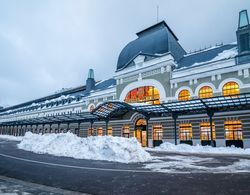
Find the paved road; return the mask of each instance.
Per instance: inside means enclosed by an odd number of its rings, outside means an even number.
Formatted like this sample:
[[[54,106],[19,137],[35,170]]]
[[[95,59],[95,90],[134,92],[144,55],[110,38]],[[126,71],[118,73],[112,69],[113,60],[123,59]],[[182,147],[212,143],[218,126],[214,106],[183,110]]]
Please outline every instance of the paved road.
[[[153,172],[149,169],[145,169],[143,164],[138,163],[130,164],[125,164],[101,161],[79,160],[70,158],[58,157],[47,155],[41,155],[17,149],[15,144],[18,142],[0,140],[0,175],[49,186],[68,190],[92,194],[185,194],[228,194],[250,194],[250,173],[215,173],[194,171],[188,168],[183,174],[179,174],[183,171],[168,173]],[[224,166],[238,160],[240,157],[220,156],[216,156],[217,164],[220,163]],[[181,155],[172,154],[168,154],[172,158]],[[152,155],[165,156],[167,154],[155,154]],[[183,155],[183,158],[189,159],[189,156]],[[213,163],[206,166],[218,166]],[[199,156],[199,158],[208,158],[203,156]]]
[[[0,176],[0,194],[3,195],[48,195],[81,195],[82,193],[75,192],[62,190],[63,189],[54,188],[42,185],[26,182],[24,181],[6,177]]]

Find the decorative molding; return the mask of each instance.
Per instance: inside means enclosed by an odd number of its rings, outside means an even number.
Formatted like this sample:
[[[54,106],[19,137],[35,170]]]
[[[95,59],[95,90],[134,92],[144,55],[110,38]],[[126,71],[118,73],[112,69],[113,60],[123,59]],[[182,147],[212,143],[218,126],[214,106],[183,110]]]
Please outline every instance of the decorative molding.
[[[238,76],[242,76],[243,74],[243,72],[241,68],[239,71],[238,69]]]
[[[244,76],[244,78],[248,78],[249,76],[249,69],[245,69],[243,70]]]

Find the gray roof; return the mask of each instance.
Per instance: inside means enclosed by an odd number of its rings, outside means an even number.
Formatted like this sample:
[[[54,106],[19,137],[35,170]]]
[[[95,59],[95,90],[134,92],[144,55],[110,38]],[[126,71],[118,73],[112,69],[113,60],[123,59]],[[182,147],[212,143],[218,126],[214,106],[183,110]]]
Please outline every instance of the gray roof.
[[[172,55],[178,59],[184,55],[185,53],[184,49],[179,45],[177,37],[176,37],[172,31],[164,21],[161,22],[146,29],[138,33],[137,34],[138,38],[135,40],[129,43],[124,47],[119,56],[117,64],[117,71],[122,70],[124,67],[125,69],[130,62],[131,64],[131,60],[141,53],[147,55],[164,54],[170,51],[171,51]]]
[[[86,91],[86,86],[84,85],[85,86],[81,86],[67,90],[40,98],[16,105],[0,109],[0,112],[3,112],[9,110],[18,109],[27,106],[31,105],[34,103],[45,103],[45,101],[52,100],[60,97],[64,95],[65,96],[69,95],[70,96],[74,96],[75,98],[79,97],[88,96],[89,94],[90,93]],[[104,90],[114,86],[116,85],[116,80],[112,78],[107,80],[96,82],[96,83],[94,91]]]
[[[187,68],[190,67],[196,63],[208,62],[214,59],[220,53],[221,53],[226,50],[229,50],[237,46],[236,42],[231,44],[228,44],[219,46],[209,49],[192,54],[189,54],[180,59],[177,63],[178,65],[177,69],[183,68]]]

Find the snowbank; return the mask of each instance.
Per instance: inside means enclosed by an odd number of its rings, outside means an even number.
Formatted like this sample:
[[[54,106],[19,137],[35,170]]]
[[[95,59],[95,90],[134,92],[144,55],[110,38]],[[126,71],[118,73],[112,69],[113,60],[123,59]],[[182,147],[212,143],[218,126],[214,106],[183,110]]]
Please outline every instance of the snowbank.
[[[5,135],[0,135],[0,139],[10,140],[17,141],[21,141],[23,138],[23,136],[19,136]]]
[[[72,157],[78,159],[104,160],[109,161],[114,161],[124,163],[141,162],[145,162],[151,160],[150,154],[144,150],[135,138],[127,138],[107,136],[100,137],[98,136],[94,136],[85,138],[81,138],[71,133],[51,134],[46,134],[42,135],[36,134],[32,134],[31,132],[27,132],[24,137],[22,141],[18,144],[18,148],[21,149],[34,152],[34,153],[45,154],[45,153],[57,156]]]
[[[220,147],[202,146],[200,145],[192,146],[185,144],[174,145],[174,144],[168,142],[164,142],[158,147],[152,149],[148,149],[148,150],[155,151],[164,151],[182,153],[202,153],[221,154],[237,154],[250,155],[250,149],[244,149],[233,147]]]

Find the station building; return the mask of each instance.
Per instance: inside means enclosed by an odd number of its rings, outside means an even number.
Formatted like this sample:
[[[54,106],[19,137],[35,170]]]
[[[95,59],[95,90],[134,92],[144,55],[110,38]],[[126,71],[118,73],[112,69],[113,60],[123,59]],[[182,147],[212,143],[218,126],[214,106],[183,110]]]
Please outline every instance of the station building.
[[[51,95],[17,105],[0,109],[0,133],[5,134],[22,135],[27,131],[38,133],[54,133],[71,131],[83,137],[108,135],[128,137],[136,137],[143,146],[156,146],[165,141],[174,142],[176,136],[179,143],[225,146],[234,145],[240,147],[250,147],[250,78],[249,74],[250,68],[250,28],[247,10],[243,10],[239,14],[238,28],[236,32],[236,42],[218,45],[188,54],[178,41],[177,37],[168,25],[163,21],[137,33],[137,38],[126,45],[120,53],[113,78],[96,82],[93,70],[89,70],[88,78],[85,85],[71,89],[67,89]],[[220,112],[213,112],[213,119],[209,118],[207,113],[199,112],[195,113],[187,112],[180,114],[173,121],[173,115],[168,115],[163,113],[148,115],[136,108],[151,105],[160,105],[165,108],[172,103],[181,102],[176,105],[187,105],[196,106],[189,103],[198,100],[206,106],[204,102],[208,102],[216,97],[229,99],[233,101],[239,97],[244,97],[244,106],[238,109],[236,105],[227,104],[229,109],[220,109]],[[110,107],[120,105],[108,118],[100,117]],[[218,110],[215,105],[214,110]]]

